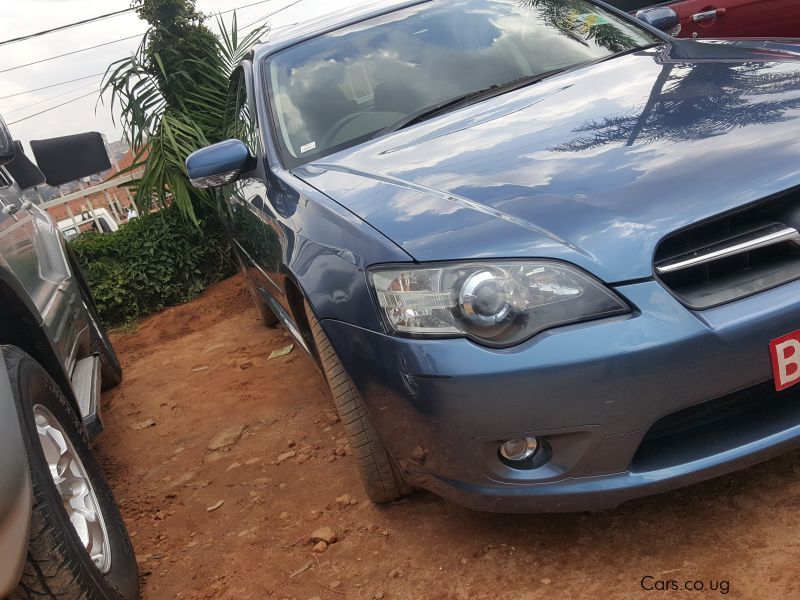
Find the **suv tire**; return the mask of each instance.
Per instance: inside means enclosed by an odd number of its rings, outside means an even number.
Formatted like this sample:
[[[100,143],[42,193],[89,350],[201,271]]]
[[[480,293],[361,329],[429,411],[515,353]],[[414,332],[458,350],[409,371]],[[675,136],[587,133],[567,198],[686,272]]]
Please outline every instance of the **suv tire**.
[[[59,388],[45,370],[32,358],[16,347],[3,345],[2,351],[17,406],[25,441],[34,497],[27,562],[18,589],[10,595],[11,600],[35,598],[59,598],[103,600],[134,600],[139,598],[137,565],[130,540],[111,491],[101,473],[80,420]],[[66,509],[71,502],[81,506],[81,511]],[[92,542],[83,542],[75,526],[81,526],[84,538]],[[86,548],[93,547],[94,560]],[[54,477],[58,477],[61,487],[57,487]],[[60,474],[51,476],[51,469]]]

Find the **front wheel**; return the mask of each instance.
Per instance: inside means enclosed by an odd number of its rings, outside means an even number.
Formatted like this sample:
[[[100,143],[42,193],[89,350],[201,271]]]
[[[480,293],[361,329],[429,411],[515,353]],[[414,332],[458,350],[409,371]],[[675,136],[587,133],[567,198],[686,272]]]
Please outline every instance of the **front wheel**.
[[[27,354],[15,347],[4,346],[2,350],[24,434],[34,496],[27,562],[18,588],[11,596],[12,600],[35,598],[87,598],[103,600],[134,600],[138,598],[138,571],[131,543],[110,489],[101,473],[79,419],[63,394],[43,368]]]
[[[355,385],[345,370],[331,344],[310,307],[306,304],[306,313],[327,383],[332,393],[335,405],[341,421],[345,427],[353,454],[357,461],[358,467],[367,496],[374,502],[379,503],[395,500],[411,492],[410,486],[405,482],[394,461],[378,434]]]

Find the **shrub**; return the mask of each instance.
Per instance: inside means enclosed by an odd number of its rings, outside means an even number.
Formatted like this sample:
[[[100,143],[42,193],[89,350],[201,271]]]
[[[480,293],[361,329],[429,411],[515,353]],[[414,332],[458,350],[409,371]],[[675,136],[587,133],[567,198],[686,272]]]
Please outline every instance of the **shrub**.
[[[211,216],[200,220],[200,225],[196,226],[181,215],[177,207],[171,206],[157,213],[147,214],[124,225],[116,232],[105,234],[90,232],[81,235],[71,243],[95,300],[101,320],[107,325],[126,324],[166,307],[190,300],[212,283],[225,277],[233,272],[229,246],[218,218]]]

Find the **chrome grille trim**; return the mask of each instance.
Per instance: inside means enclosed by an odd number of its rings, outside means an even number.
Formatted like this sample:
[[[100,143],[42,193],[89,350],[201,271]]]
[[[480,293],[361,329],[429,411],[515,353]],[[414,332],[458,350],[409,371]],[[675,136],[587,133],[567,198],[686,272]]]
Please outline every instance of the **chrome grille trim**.
[[[656,264],[656,272],[662,275],[705,264],[770,246],[787,242],[794,242],[800,245],[800,233],[797,229],[779,224],[773,224],[765,228],[738,237],[731,240],[666,261]]]

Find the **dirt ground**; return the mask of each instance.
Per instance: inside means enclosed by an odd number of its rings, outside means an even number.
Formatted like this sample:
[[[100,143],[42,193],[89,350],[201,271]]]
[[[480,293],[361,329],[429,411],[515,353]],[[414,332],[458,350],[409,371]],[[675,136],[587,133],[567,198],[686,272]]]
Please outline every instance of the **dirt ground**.
[[[383,508],[365,501],[357,474],[322,378],[300,348],[270,361],[269,354],[292,343],[286,331],[261,327],[242,280],[237,277],[216,285],[193,303],[167,310],[142,322],[134,332],[113,336],[125,370],[124,384],[103,396],[107,427],[96,446],[131,533],[140,564],[143,598],[301,599],[590,598],[800,598],[800,454],[794,453],[749,470],[688,489],[630,503],[614,511],[590,514],[510,516],[474,513],[423,492]],[[338,540],[321,553],[312,552],[311,533],[322,527],[332,527]]]

